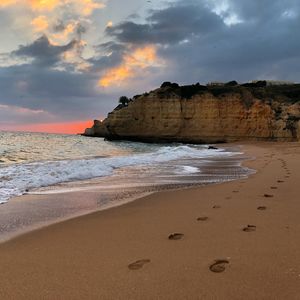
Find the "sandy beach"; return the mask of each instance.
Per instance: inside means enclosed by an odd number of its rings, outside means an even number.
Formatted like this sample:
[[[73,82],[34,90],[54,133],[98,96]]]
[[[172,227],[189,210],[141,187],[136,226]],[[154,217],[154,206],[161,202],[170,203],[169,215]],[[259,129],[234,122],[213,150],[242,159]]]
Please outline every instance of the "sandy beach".
[[[242,150],[248,155],[257,159],[244,163],[258,172],[247,179],[221,184],[175,191],[166,191],[153,194],[122,206],[76,218],[25,234],[7,242],[0,244],[0,299],[300,299],[300,197],[300,143],[251,143],[242,145]]]

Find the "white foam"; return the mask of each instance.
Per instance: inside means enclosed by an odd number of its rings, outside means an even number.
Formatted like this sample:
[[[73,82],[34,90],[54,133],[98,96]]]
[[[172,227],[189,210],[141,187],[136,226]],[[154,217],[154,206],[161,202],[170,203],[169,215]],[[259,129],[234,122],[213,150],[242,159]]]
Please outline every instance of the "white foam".
[[[177,173],[182,174],[194,174],[199,172],[199,168],[198,167],[188,166],[182,166],[182,169]]]
[[[12,197],[24,194],[28,190],[53,185],[64,182],[75,181],[111,175],[115,169],[128,166],[147,165],[151,165],[178,159],[189,158],[200,158],[224,156],[229,156],[234,154],[230,152],[225,152],[220,149],[216,150],[210,150],[201,148],[194,146],[180,145],[182,146],[168,146],[162,147],[155,151],[150,153],[145,153],[126,156],[104,157],[89,159],[66,160],[58,161],[46,161],[12,165],[0,168],[0,203],[4,203]],[[196,168],[189,166],[184,166],[183,171],[190,173],[196,172]]]

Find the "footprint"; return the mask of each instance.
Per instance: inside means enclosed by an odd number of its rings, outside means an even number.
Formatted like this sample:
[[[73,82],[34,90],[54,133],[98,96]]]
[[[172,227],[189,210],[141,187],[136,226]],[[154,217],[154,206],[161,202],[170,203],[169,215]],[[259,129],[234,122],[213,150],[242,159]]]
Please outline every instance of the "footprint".
[[[199,217],[198,216],[197,221],[207,221],[208,219],[208,217],[204,216],[203,217]]]
[[[222,207],[218,205],[214,205],[213,208],[214,209],[218,209]]]
[[[278,189],[278,187],[272,186],[271,185],[271,189]]]
[[[257,207],[257,210],[266,210],[268,208],[265,206],[261,206]]]
[[[245,227],[244,226],[243,231],[247,232],[251,232],[256,231],[256,226],[254,225],[247,225],[247,227]]]
[[[281,180],[277,180],[278,183],[283,183],[285,181]]]
[[[264,197],[269,198],[274,197],[274,195],[270,194],[264,194]]]
[[[240,191],[237,190],[235,190],[231,192],[235,193],[238,193]]]
[[[140,269],[145,265],[143,264],[150,263],[150,259],[141,259],[143,260],[138,260],[128,265],[128,268],[131,270],[136,270]]]
[[[209,267],[210,271],[211,271],[215,273],[220,273],[225,271],[227,263],[228,265],[229,263],[229,261],[225,259],[217,259],[219,260],[215,260],[215,262]]]
[[[184,234],[180,233],[172,233],[174,234],[170,234],[168,238],[170,240],[179,240],[183,238]]]

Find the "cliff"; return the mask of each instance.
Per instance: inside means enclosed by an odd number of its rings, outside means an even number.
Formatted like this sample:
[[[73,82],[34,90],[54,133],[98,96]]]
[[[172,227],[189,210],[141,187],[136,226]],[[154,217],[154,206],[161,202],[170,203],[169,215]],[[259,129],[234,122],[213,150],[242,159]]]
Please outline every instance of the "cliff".
[[[299,141],[300,137],[300,84],[288,85],[267,86],[263,81],[239,85],[235,81],[222,85],[203,86],[199,84],[181,87],[176,84],[164,83],[160,88],[148,93],[136,96],[126,104],[120,105],[110,113],[103,122],[95,121],[93,127],[86,130],[84,135],[105,137],[109,139],[122,139],[157,142],[161,141],[166,142],[213,143],[243,140],[268,140]]]

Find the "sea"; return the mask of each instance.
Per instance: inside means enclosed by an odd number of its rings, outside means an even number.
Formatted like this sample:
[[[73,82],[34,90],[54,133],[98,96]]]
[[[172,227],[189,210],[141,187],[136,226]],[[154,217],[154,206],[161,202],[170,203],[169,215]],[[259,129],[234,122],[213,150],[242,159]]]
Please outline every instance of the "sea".
[[[94,138],[77,135],[72,135],[20,132],[0,132],[0,205],[0,240],[10,237],[33,228],[36,228],[62,220],[94,211],[105,209],[119,205],[156,191],[219,183],[244,178],[254,172],[241,164],[245,158],[239,148],[231,148],[220,146],[215,149],[205,145],[181,144],[153,144],[123,141],[107,141],[102,138]],[[83,196],[79,197],[68,197],[72,192]]]

